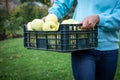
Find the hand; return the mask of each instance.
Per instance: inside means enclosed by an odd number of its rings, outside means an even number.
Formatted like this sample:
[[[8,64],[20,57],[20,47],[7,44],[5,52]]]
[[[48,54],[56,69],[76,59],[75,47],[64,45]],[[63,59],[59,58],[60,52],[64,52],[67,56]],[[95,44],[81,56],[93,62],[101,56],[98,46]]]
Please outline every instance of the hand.
[[[93,16],[89,16],[83,19],[83,21],[79,24],[82,24],[81,28],[84,29],[90,29],[94,28],[94,27],[99,21],[99,16],[97,15],[91,15]]]

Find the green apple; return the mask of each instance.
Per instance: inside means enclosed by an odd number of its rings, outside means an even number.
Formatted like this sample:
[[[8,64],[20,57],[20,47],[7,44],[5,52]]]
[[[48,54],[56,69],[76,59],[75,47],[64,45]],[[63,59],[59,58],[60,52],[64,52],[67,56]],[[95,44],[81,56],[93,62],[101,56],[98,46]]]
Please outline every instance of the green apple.
[[[70,44],[71,45],[70,48],[73,49],[76,47],[76,34],[70,34],[70,39],[71,37]]]
[[[47,22],[51,21],[55,23],[56,25],[58,23],[58,19],[56,15],[54,14],[50,14],[45,17],[45,22]]]
[[[87,33],[81,33],[83,34],[79,34],[78,37],[81,38],[87,38]]]
[[[27,25],[27,29],[28,31],[32,31],[31,22],[28,22]]]
[[[66,19],[68,20],[63,20],[61,24],[74,24],[74,19]]]
[[[34,19],[31,24],[32,29],[36,31],[42,31],[42,27],[44,23],[45,22],[41,19]]]
[[[64,20],[60,23],[63,24],[69,24],[67,20]]]
[[[51,21],[47,21],[49,22],[45,22],[43,25],[42,30],[45,31],[57,31],[58,27],[58,25]]]

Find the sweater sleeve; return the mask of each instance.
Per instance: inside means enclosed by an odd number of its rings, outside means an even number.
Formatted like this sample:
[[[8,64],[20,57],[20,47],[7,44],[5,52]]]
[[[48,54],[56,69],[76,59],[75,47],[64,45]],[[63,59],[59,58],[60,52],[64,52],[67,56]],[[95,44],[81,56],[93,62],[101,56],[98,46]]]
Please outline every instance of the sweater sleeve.
[[[53,6],[49,8],[48,12],[49,12],[50,15],[51,13],[54,14],[59,18],[63,18],[64,15],[66,15],[68,11],[69,11],[72,6],[74,2],[74,0],[56,0],[53,5]]]
[[[98,26],[102,29],[106,31],[116,30],[120,29],[120,0],[117,4],[117,5],[113,10],[111,14],[106,14],[102,13],[104,14],[99,14],[100,21],[99,22]]]

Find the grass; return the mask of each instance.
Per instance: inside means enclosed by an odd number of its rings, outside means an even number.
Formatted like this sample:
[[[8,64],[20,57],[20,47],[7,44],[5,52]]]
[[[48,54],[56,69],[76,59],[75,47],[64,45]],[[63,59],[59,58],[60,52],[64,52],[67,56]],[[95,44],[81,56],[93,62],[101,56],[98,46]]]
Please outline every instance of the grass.
[[[19,38],[15,39],[10,39],[2,41],[0,41],[0,80],[73,80],[73,76],[72,74],[71,67],[70,54],[68,53],[61,53],[49,51],[37,50],[29,50],[24,48],[23,45],[23,39]],[[115,80],[120,80],[120,61],[118,67],[117,72],[115,78]]]
[[[23,47],[23,43],[22,39],[10,39],[12,40],[8,40],[2,41],[0,43],[0,80],[72,80],[73,78],[71,70],[70,61],[70,54],[61,54],[56,52],[37,50],[28,50]]]

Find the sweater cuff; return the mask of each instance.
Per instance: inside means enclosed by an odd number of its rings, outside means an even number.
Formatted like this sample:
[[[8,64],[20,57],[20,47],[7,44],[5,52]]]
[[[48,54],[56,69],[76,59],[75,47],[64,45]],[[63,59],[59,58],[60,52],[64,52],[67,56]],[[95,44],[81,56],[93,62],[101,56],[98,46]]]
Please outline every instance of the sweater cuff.
[[[99,18],[99,24],[98,22],[97,26],[104,26],[106,21],[106,19],[104,15],[102,14],[98,14]]]
[[[63,16],[61,16],[60,12],[58,12],[54,10],[51,8],[48,10],[48,14],[55,14],[58,18],[59,19],[63,18]]]

